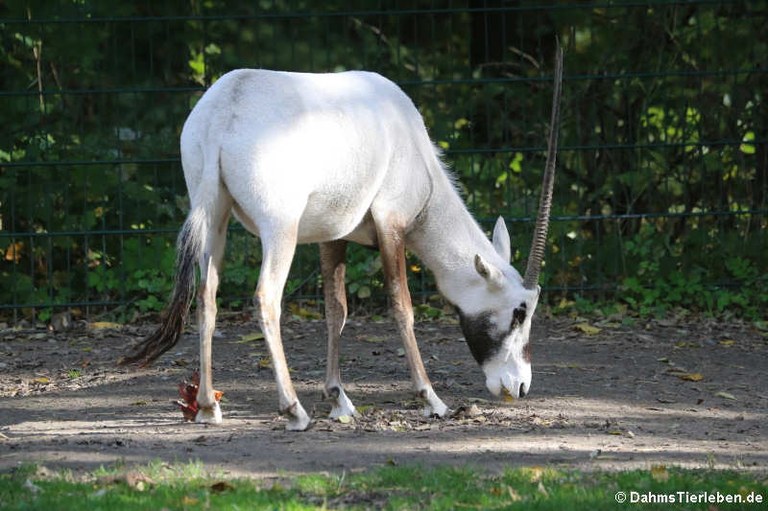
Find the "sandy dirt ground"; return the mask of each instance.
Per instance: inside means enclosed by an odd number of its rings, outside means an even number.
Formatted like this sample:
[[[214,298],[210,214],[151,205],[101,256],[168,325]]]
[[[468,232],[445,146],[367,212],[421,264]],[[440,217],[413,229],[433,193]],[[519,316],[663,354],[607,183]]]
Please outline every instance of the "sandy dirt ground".
[[[218,427],[185,423],[177,405],[179,382],[190,377],[197,363],[197,337],[191,329],[177,346],[148,369],[116,368],[115,361],[153,326],[119,326],[106,323],[77,324],[63,332],[37,328],[0,330],[0,471],[28,462],[80,471],[117,464],[143,464],[157,459],[172,462],[202,461],[212,470],[243,477],[280,477],[294,473],[354,471],[387,464],[468,465],[490,471],[521,465],[551,465],[591,470],[619,470],[656,465],[723,468],[767,472],[768,463],[768,334],[748,324],[674,320],[622,324],[619,320],[538,319],[533,328],[534,377],[530,396],[510,403],[495,401],[486,390],[481,370],[472,359],[458,328],[452,321],[420,322],[416,328],[422,353],[436,391],[453,410],[449,419],[424,419],[409,389],[409,377],[397,334],[391,322],[351,318],[344,333],[342,368],[348,395],[363,413],[361,418],[342,422],[325,418],[331,406],[322,400],[321,389],[325,368],[325,323],[313,319],[289,320],[284,325],[286,351],[300,398],[316,419],[312,428],[303,434],[284,431],[285,420],[277,415],[277,397],[266,348],[254,323],[241,314],[221,320],[214,346],[214,387],[224,392],[224,423]]]

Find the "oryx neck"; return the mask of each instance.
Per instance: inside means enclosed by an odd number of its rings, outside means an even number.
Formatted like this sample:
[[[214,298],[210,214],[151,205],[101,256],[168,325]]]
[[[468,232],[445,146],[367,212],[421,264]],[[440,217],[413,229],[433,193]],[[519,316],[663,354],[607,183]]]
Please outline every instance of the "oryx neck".
[[[409,248],[415,253],[434,274],[439,288],[447,300],[460,307],[467,298],[467,289],[481,284],[481,280],[474,269],[474,258],[478,254],[501,267],[508,267],[508,262],[503,262],[495,251],[491,242],[467,209],[447,175],[444,173],[433,178],[431,197],[415,224],[407,235]]]

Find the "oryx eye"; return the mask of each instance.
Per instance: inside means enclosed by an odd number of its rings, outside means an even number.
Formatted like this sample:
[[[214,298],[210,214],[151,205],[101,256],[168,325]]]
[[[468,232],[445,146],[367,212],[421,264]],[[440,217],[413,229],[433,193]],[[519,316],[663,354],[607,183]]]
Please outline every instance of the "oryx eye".
[[[514,309],[512,317],[512,321],[511,328],[515,328],[521,325],[525,320],[527,316],[527,305],[524,301],[520,306]]]

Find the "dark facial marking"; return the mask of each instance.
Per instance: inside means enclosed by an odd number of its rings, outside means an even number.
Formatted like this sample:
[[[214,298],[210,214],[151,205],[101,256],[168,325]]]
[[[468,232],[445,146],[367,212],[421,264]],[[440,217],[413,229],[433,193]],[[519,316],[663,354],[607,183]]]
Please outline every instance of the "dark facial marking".
[[[498,353],[501,348],[503,340],[516,328],[520,328],[527,316],[527,304],[523,302],[513,312],[513,317],[509,330],[498,335],[498,339],[491,335],[491,330],[496,330],[490,320],[490,313],[484,313],[474,316],[465,315],[461,310],[457,308],[460,320],[460,325],[470,350],[476,361],[481,365]],[[525,343],[523,356],[525,360],[530,362],[530,350],[529,343]]]
[[[511,328],[512,329],[516,328],[523,324],[527,316],[527,304],[524,302],[522,302],[519,307],[514,310],[513,313]]]
[[[465,315],[459,308],[458,310],[461,328],[471,353],[480,366],[500,351],[502,339],[495,339],[491,337],[490,331],[493,327],[490,320],[490,313],[484,313],[474,316]]]
[[[513,311],[513,315],[512,328],[520,327],[525,320],[527,316],[527,304],[523,301],[518,308]],[[524,361],[530,364],[531,362],[531,350],[530,343],[528,340],[523,347],[523,357]]]

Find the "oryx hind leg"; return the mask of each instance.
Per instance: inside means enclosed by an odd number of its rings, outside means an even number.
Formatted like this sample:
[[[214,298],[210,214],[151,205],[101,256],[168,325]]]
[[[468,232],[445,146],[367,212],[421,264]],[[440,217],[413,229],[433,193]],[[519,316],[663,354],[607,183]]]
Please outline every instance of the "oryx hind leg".
[[[287,227],[260,229],[263,253],[263,259],[255,299],[256,309],[260,325],[270,353],[277,387],[280,413],[288,418],[287,430],[302,431],[309,427],[311,420],[299,401],[291,380],[282,342],[280,324],[282,295],[296,248],[298,223]]]
[[[197,297],[197,314],[199,335],[200,365],[200,384],[197,397],[199,408],[195,421],[199,423],[207,423],[218,424],[222,422],[222,416],[219,404],[215,399],[212,381],[212,342],[217,312],[216,297],[226,241],[228,223],[232,202],[225,189],[221,187],[219,191],[219,199],[207,220],[207,228],[200,261],[201,279]]]
[[[332,402],[332,409],[329,415],[332,419],[344,416],[356,416],[357,412],[353,404],[346,395],[343,389],[340,372],[340,338],[347,316],[347,304],[345,284],[345,260],[347,241],[339,240],[320,244],[320,258],[323,281],[328,346],[327,350],[327,368],[324,389],[324,397]]]
[[[426,403],[423,412],[425,416],[438,416],[443,417],[448,413],[449,409],[435,393],[428,377],[418,348],[414,330],[414,319],[412,303],[407,280],[405,253],[404,231],[400,226],[383,223],[377,223],[377,234],[385,280],[392,304],[392,310],[404,347],[406,358],[409,366],[414,392]]]

